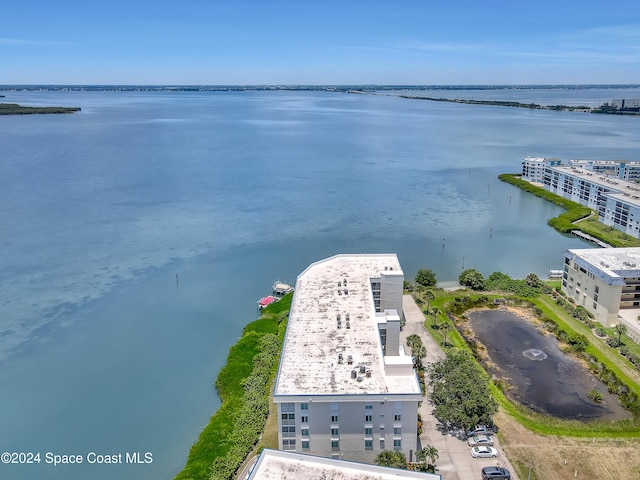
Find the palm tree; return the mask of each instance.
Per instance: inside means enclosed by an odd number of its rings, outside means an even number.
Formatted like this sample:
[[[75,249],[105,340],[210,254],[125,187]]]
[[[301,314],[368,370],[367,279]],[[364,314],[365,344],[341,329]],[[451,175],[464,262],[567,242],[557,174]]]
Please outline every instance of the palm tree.
[[[424,292],[424,297],[427,301],[427,309],[429,312],[430,308],[430,301],[435,299],[435,295],[433,291],[431,290],[426,290],[426,292]]]
[[[618,343],[620,346],[621,342],[621,336],[627,332],[627,328],[624,324],[620,323],[618,323],[614,328],[615,331],[618,335]]]
[[[447,334],[453,327],[453,326],[449,321],[445,321],[440,327],[443,331],[444,333],[444,337],[443,346],[447,347]]]
[[[433,307],[432,311],[431,309],[431,313],[433,316],[433,328],[435,329],[437,326],[437,319],[438,315],[442,312],[438,307]]]
[[[437,448],[428,444],[426,447],[416,452],[416,459],[420,462],[426,463],[428,459],[428,465],[425,465],[424,471],[435,471],[435,462],[439,456]]]

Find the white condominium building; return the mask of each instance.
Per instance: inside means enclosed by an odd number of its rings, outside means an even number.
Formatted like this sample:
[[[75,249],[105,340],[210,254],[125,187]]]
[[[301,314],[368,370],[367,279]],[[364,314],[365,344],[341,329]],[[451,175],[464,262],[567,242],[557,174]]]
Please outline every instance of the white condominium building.
[[[304,452],[320,456],[369,462],[382,450],[401,450],[411,461],[417,446],[417,405],[423,398],[412,360],[399,341],[404,276],[396,254],[376,255],[337,255],[312,264],[298,276],[274,391],[278,413],[279,449]]]
[[[640,238],[640,185],[614,177],[610,177],[580,168],[567,166],[551,166],[545,168],[543,183],[545,188],[553,193],[586,206],[596,211],[600,222],[613,227],[636,238]]]
[[[522,179],[534,183],[542,183],[544,175],[545,168],[549,166],[554,166],[561,165],[561,160],[557,158],[531,157],[525,157],[522,162]]]
[[[568,296],[574,299],[577,305],[581,305],[594,314],[597,321],[608,327],[623,321],[628,326],[637,334],[640,328],[637,318],[640,311],[640,248],[611,248],[597,249],[571,249],[564,252],[564,267],[562,285],[563,292]]]

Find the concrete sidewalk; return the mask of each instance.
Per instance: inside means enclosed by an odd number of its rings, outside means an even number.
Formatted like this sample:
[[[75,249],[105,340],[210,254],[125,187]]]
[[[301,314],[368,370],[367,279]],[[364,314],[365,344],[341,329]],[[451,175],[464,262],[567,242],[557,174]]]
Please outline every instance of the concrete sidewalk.
[[[484,466],[497,465],[510,469],[512,480],[519,480],[512,466],[500,448],[497,437],[493,437],[497,449],[499,453],[498,457],[493,459],[475,459],[471,457],[470,448],[466,442],[466,438],[462,440],[449,433],[444,433],[436,429],[439,423],[433,414],[433,408],[426,395],[420,407],[420,414],[422,418],[423,432],[420,436],[421,447],[428,445],[434,446],[438,450],[439,456],[436,462],[437,472],[441,475],[443,480],[481,480],[481,470]],[[400,339],[406,346],[406,338],[412,334],[417,334],[422,340],[427,352],[424,364],[437,362],[445,357],[445,353],[424,327],[425,317],[410,295],[404,295],[403,300],[403,307],[406,323],[400,334]]]

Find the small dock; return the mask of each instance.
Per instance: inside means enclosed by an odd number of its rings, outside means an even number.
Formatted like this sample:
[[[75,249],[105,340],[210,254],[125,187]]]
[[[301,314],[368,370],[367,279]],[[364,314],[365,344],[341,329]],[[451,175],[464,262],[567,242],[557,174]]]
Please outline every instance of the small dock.
[[[573,230],[570,232],[574,235],[579,237],[596,244],[601,247],[604,248],[613,248],[612,246],[596,238],[581,231],[577,230]]]

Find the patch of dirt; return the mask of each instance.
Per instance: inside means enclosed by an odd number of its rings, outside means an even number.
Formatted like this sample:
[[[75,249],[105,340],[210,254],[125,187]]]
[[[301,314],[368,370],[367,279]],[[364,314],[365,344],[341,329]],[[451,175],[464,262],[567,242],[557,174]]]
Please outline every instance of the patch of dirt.
[[[544,436],[532,432],[526,429],[503,411],[499,411],[494,420],[499,429],[500,445],[517,472],[520,480],[529,479],[529,468],[531,468],[531,480],[573,480],[578,479],[619,480],[640,480],[640,439],[602,439]]]

